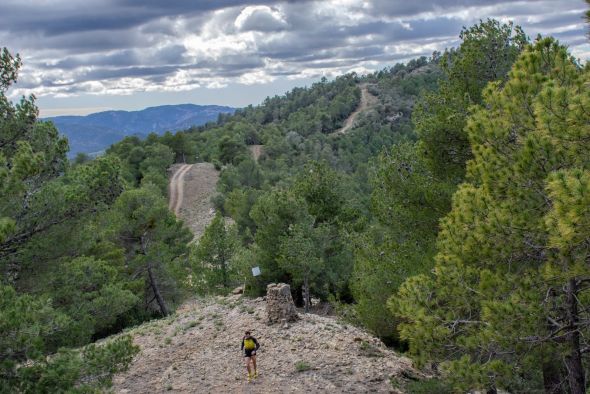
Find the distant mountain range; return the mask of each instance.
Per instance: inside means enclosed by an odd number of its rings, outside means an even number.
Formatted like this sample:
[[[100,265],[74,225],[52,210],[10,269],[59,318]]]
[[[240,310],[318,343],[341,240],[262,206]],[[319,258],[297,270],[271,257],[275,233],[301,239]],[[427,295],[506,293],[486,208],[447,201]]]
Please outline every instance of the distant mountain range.
[[[107,148],[114,143],[129,135],[136,135],[143,137],[152,132],[161,134],[167,131],[176,131],[204,124],[217,119],[219,113],[233,113],[235,108],[225,106],[183,104],[179,105],[168,105],[152,107],[137,111],[106,111],[83,116],[59,116],[42,119],[52,121],[60,132],[68,137],[70,146],[70,157],[80,152],[89,153],[99,152]]]

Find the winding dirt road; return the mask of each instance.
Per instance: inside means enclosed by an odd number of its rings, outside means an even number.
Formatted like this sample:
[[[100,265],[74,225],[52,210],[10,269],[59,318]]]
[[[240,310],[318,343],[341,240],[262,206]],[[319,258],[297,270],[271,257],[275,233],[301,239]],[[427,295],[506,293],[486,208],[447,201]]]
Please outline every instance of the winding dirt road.
[[[361,100],[359,105],[357,109],[351,113],[349,117],[346,120],[343,127],[336,131],[335,134],[346,134],[353,127],[356,120],[359,114],[364,111],[371,107],[377,103],[377,97],[368,92],[367,84],[362,84],[359,86],[361,90]]]
[[[197,163],[195,164],[184,164],[176,165],[171,168],[172,175],[169,186],[169,208],[178,217],[183,220],[195,235],[195,239],[199,239],[206,227],[212,220],[215,215],[215,211],[211,199],[216,194],[216,185],[220,175],[211,163]]]

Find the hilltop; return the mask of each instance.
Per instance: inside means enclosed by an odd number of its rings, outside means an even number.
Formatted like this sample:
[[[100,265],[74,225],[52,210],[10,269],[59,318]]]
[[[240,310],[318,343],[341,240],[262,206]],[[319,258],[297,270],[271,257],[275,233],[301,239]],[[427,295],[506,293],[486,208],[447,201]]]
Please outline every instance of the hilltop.
[[[118,393],[146,393],[165,392],[188,393],[200,392],[223,393],[312,393],[323,392],[380,393],[399,392],[394,385],[416,376],[410,360],[385,347],[382,342],[365,331],[332,317],[300,313],[301,319],[285,328],[278,325],[267,326],[264,298],[249,299],[236,295],[225,297],[195,299],[186,303],[172,316],[148,323],[129,331],[140,350],[127,372],[114,377],[114,391]],[[248,385],[239,344],[245,329],[251,330],[261,344],[258,360],[260,377]]]

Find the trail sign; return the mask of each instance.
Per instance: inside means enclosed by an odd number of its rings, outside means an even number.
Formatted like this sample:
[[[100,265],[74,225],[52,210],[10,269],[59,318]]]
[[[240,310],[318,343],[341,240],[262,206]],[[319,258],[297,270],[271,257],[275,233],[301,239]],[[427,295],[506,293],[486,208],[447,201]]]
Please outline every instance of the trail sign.
[[[252,268],[252,275],[255,277],[260,275],[261,273],[261,271],[259,267],[257,266]]]

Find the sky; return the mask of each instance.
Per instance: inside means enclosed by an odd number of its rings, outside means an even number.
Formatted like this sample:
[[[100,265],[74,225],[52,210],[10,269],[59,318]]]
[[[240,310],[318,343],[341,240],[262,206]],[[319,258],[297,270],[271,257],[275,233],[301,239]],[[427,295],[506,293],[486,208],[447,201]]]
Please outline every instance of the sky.
[[[475,25],[480,19],[493,18],[521,25],[532,39],[538,34],[554,36],[569,46],[574,56],[584,61],[590,57],[590,43],[583,15],[588,6],[584,0],[529,0],[525,1],[487,0],[324,0],[317,1],[174,0],[0,0],[0,45],[21,56],[24,64],[17,83],[9,92],[10,99],[17,99],[23,95],[35,94],[42,116],[69,114],[84,114],[110,109],[134,110],[156,105],[185,103],[228,105],[238,107],[260,103],[265,97],[283,93],[296,86],[307,86],[324,76],[330,78],[349,72],[366,73],[458,45],[461,27]]]

